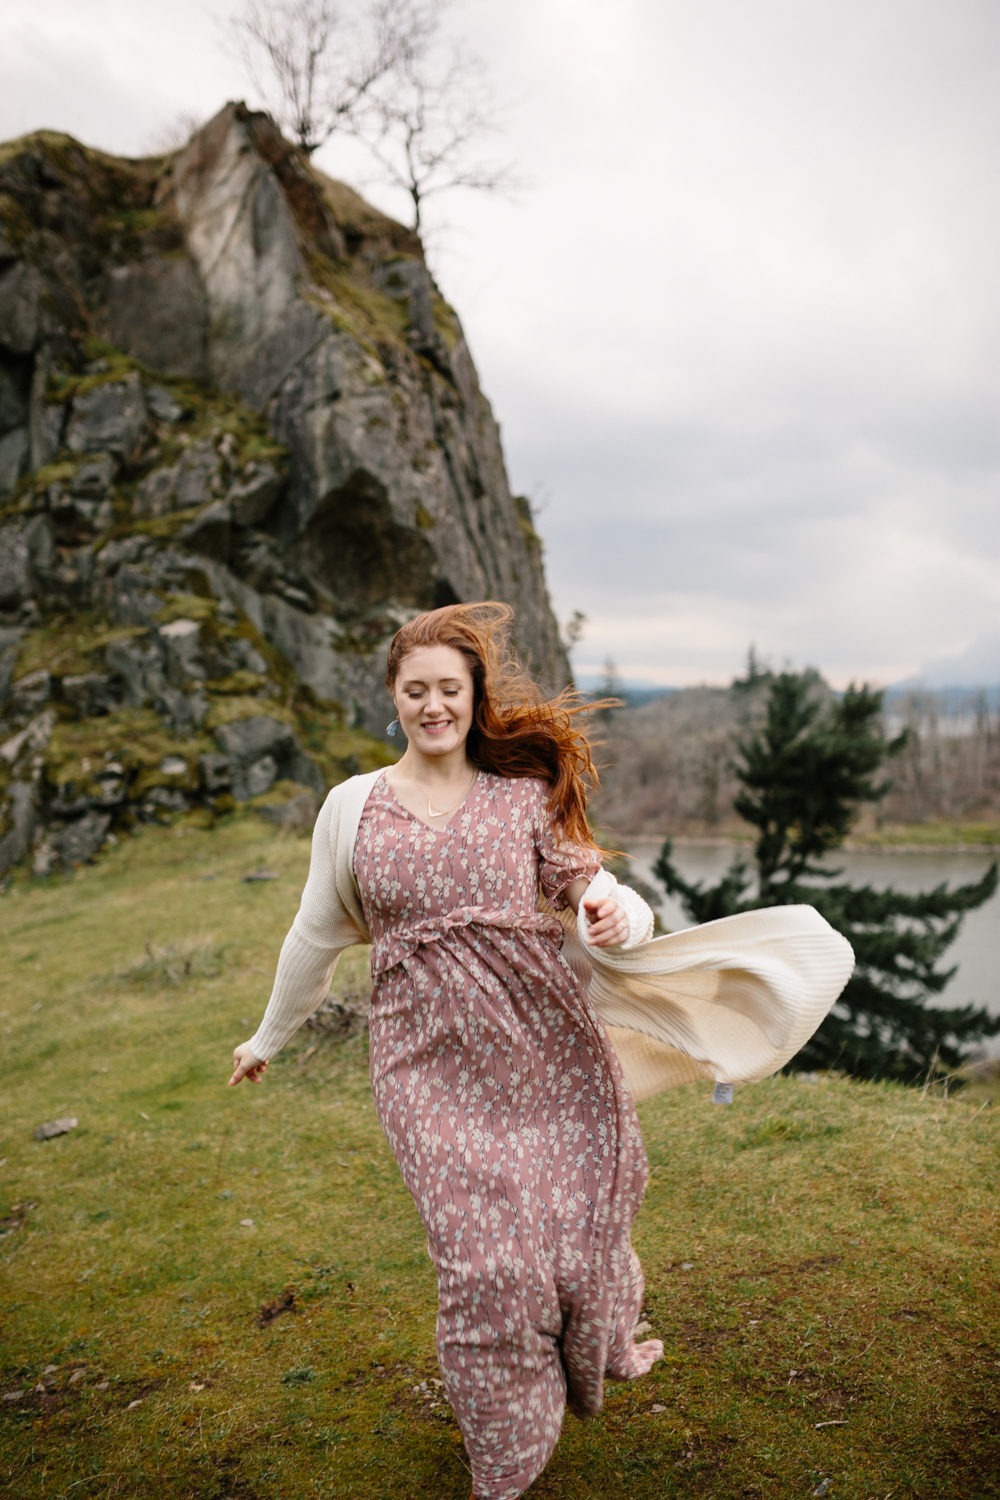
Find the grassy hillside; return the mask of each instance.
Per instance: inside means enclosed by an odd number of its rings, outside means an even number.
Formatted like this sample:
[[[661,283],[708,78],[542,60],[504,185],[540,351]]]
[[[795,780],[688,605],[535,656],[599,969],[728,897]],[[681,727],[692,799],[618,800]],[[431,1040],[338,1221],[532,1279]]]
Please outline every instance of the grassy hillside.
[[[311,1032],[272,1065],[264,1086],[226,1091],[231,1044],[250,1035],[266,997],[277,948],[296,907],[309,846],[246,818],[215,829],[149,828],[70,878],[36,883],[22,873],[0,901],[0,966],[5,1064],[0,1260],[5,1284],[2,1391],[26,1393],[0,1405],[2,1485],[19,1499],[308,1500],[318,1497],[467,1500],[469,1482],[457,1428],[434,1383],[435,1286],[419,1223],[373,1116],[363,1039],[319,1043]],[[659,1500],[663,1497],[975,1497],[1000,1495],[997,1385],[1000,1372],[997,1110],[988,1104],[878,1086],[781,1078],[742,1092],[731,1109],[712,1108],[701,1085],[641,1105],[653,1179],[635,1234],[647,1275],[647,1315],[668,1357],[636,1386],[609,1384],[604,1416],[585,1425],[569,1417],[555,1459],[532,1493],[575,1500]],[[33,1127],[67,1114],[80,1120],[70,1135],[36,1143]],[[359,949],[337,975],[340,989],[361,982],[365,954]],[[264,868],[277,878],[245,884],[243,875]]]

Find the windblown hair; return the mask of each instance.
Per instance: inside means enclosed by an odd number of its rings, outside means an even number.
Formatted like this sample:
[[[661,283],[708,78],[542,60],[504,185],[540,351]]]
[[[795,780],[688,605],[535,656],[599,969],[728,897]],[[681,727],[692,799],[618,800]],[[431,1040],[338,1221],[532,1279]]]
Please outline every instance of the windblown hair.
[[[587,797],[600,784],[582,722],[596,705],[586,701],[578,692],[567,689],[551,700],[546,700],[533,680],[522,671],[509,640],[513,609],[502,603],[455,604],[417,615],[393,636],[388,652],[386,685],[392,692],[403,661],[415,649],[444,644],[465,656],[472,676],[474,695],[473,720],[465,747],[470,761],[479,768],[509,778],[539,777],[550,786],[548,806],[563,840],[588,848],[598,848],[586,817]]]

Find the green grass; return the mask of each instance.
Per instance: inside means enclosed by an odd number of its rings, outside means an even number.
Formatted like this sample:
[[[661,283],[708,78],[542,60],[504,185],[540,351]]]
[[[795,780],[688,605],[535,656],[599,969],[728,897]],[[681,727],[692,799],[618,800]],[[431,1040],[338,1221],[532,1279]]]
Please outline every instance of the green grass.
[[[0,1407],[0,1489],[21,1499],[311,1500],[315,1497],[468,1500],[469,1481],[458,1431],[446,1405],[433,1405],[435,1286],[420,1224],[373,1115],[364,1041],[325,1042],[309,1031],[270,1067],[263,1086],[226,1090],[231,1047],[255,1027],[306,870],[309,843],[244,819],[213,832],[159,828],[125,840],[97,866],[44,886],[21,874],[0,902],[4,1094],[0,1215],[13,1227],[1,1240],[3,1389],[30,1393]],[[994,1106],[885,1086],[780,1078],[739,1093],[732,1109],[711,1108],[704,1085],[676,1091],[640,1106],[653,1177],[634,1235],[647,1277],[646,1311],[668,1357],[636,1386],[609,1383],[604,1415],[584,1425],[568,1417],[558,1451],[531,1494],[580,1500],[809,1496],[828,1476],[830,1500],[999,1496],[997,1113]],[[32,1128],[63,1114],[80,1119],[71,1135],[35,1143]],[[366,955],[355,949],[338,974],[338,989],[360,984]],[[269,1319],[260,1312],[292,1291],[291,1308]],[[264,866],[278,878],[248,885],[240,877]]]

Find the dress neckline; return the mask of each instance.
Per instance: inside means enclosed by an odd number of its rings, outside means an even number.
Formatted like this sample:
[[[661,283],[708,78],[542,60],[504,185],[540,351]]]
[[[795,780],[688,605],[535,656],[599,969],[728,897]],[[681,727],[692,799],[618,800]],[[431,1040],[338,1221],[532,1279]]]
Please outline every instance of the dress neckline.
[[[461,803],[452,811],[443,827],[438,828],[412,812],[402,804],[384,771],[379,779],[388,789],[394,803],[408,818],[433,832],[441,834],[447,832],[455,818],[462,812],[479,785],[482,773],[478,768],[471,784]]]

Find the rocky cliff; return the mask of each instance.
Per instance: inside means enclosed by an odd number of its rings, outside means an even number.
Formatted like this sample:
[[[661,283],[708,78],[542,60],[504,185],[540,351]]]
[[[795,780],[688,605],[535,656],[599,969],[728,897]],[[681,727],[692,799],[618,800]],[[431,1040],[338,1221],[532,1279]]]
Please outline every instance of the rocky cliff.
[[[568,680],[567,660],[546,595],[540,549],[527,504],[509,494],[499,436],[457,319],[429,275],[418,238],[312,167],[265,117],[230,104],[177,154],[139,161],[112,158],[46,131],[0,147],[0,803],[0,871],[33,847],[38,870],[88,857],[104,837],[137,818],[215,815],[240,802],[259,801],[273,812],[383,756],[390,703],[381,684],[387,638],[414,612],[457,600],[495,597],[515,606],[518,649],[547,689]]]

